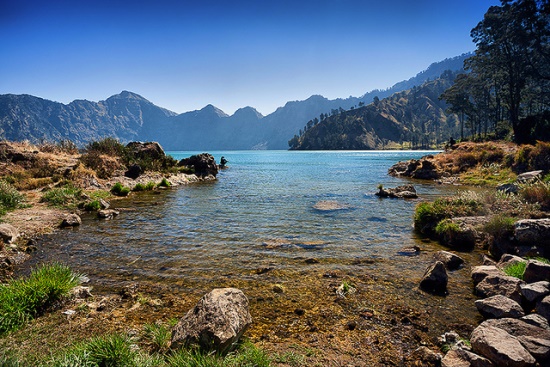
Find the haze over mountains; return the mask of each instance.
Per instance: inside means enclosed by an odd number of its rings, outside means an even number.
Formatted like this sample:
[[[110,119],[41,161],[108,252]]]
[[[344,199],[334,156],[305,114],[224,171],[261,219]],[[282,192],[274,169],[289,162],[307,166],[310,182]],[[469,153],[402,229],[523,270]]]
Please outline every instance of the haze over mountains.
[[[54,141],[69,139],[82,146],[89,142],[106,137],[115,137],[124,142],[135,140],[156,140],[167,150],[207,150],[288,149],[288,141],[311,119],[340,108],[347,110],[360,104],[370,104],[376,96],[381,99],[437,78],[446,70],[457,71],[462,70],[464,60],[471,55],[464,54],[432,65],[409,80],[398,83],[386,90],[374,90],[360,97],[330,100],[316,94],[305,100],[289,102],[265,117],[251,107],[241,108],[230,116],[210,104],[200,110],[178,114],[155,105],[140,95],[126,91],[99,102],[76,100],[67,105],[28,95],[0,94],[0,138],[11,140]]]

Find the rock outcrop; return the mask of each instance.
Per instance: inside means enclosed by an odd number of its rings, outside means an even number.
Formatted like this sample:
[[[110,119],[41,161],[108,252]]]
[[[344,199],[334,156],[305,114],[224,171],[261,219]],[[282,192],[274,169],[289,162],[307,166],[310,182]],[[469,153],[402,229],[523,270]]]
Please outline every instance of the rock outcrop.
[[[435,163],[432,156],[429,155],[418,160],[413,159],[409,161],[401,161],[392,166],[388,171],[389,175],[397,177],[409,177],[417,179],[434,180],[442,177],[442,173]]]
[[[166,155],[163,149],[158,142],[131,142],[126,145],[126,147],[131,155],[136,158],[156,160],[163,159]]]
[[[475,304],[479,312],[486,318],[522,318],[525,314],[521,306],[515,301],[509,298],[499,294],[485,299],[475,301]]]
[[[178,162],[178,166],[185,166],[193,169],[195,174],[199,177],[204,178],[210,176],[216,177],[218,173],[219,169],[213,156],[207,153],[203,153],[191,156],[183,159]]]
[[[172,349],[195,345],[206,351],[213,351],[223,354],[229,352],[235,345],[252,321],[249,311],[249,301],[242,291],[234,288],[224,288],[222,289],[215,289],[201,298],[195,307],[188,312],[178,323],[172,331],[171,344]]]
[[[384,198],[402,198],[409,199],[418,198],[417,192],[413,185],[401,185],[403,186],[398,186],[394,188],[386,188],[380,187],[378,192],[375,193],[375,195]]]

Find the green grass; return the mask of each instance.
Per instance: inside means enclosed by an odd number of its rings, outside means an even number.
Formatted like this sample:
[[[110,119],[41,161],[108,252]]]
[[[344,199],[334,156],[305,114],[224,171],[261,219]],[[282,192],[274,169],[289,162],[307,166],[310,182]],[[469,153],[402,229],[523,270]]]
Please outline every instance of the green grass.
[[[126,196],[130,194],[131,189],[122,185],[120,182],[116,182],[111,189],[111,193],[114,195],[119,196]]]
[[[101,203],[98,201],[100,200],[93,200],[93,201],[85,203],[84,205],[84,209],[87,211],[97,211],[101,209]]]
[[[132,190],[137,192],[144,191],[151,191],[155,189],[156,185],[155,183],[150,181],[146,184],[141,183],[137,183]]]
[[[161,182],[157,185],[160,187],[170,187],[171,185],[171,183],[165,178],[163,178]]]
[[[5,181],[0,180],[0,215],[4,214],[9,210],[13,210],[23,206],[24,204],[24,199],[23,195],[18,192],[11,184]]]
[[[156,323],[152,324],[147,324],[144,326],[145,338],[150,341],[151,349],[155,352],[163,352],[167,350],[169,346],[171,338],[171,330],[168,326],[161,323]]]
[[[42,266],[31,273],[28,279],[23,279],[13,280],[4,285],[0,285],[0,334],[4,334],[11,331],[19,329],[28,322],[41,314],[49,307],[69,293],[69,291],[80,283],[80,276],[73,273],[67,266],[55,263]]]
[[[68,206],[70,207],[75,205],[81,196],[82,190],[70,184],[61,187],[57,187],[49,190],[44,193],[42,197],[42,201],[48,203],[53,206],[59,207],[63,207]]]
[[[447,218],[442,220],[436,225],[435,229],[435,233],[440,236],[443,235],[451,235],[460,232],[460,226],[456,223],[452,222],[452,220]]]
[[[520,262],[516,262],[506,266],[503,269],[504,273],[509,276],[515,277],[520,279],[524,279],[523,278],[527,263],[522,261]]]
[[[482,200],[472,193],[466,192],[454,197],[449,197],[439,198],[432,202],[421,202],[416,206],[414,216],[414,228],[421,233],[430,234],[435,233],[436,226],[444,219],[455,217],[478,215],[482,214],[484,210]]]

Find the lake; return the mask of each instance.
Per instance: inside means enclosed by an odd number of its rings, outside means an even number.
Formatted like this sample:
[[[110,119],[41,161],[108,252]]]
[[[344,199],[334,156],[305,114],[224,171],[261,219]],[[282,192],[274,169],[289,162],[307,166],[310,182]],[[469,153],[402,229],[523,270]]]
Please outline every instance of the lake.
[[[417,151],[339,151],[329,152],[273,151],[229,151],[212,153],[218,162],[223,155],[229,162],[228,168],[220,172],[216,181],[182,186],[155,193],[135,193],[130,199],[113,202],[122,213],[113,220],[99,220],[91,215],[83,215],[83,225],[75,230],[65,230],[41,240],[39,254],[33,262],[60,260],[89,276],[97,290],[108,289],[130,282],[168,284],[174,291],[203,294],[213,287],[237,286],[250,296],[253,309],[271,316],[259,316],[262,330],[252,331],[259,335],[287,321],[274,315],[283,307],[315,308],[321,294],[334,298],[334,286],[346,278],[357,287],[356,302],[382,308],[391,302],[427,312],[433,320],[430,336],[447,330],[454,324],[473,324],[479,316],[474,306],[468,266],[450,274],[448,297],[428,296],[418,289],[418,284],[435,251],[442,249],[437,243],[417,237],[412,229],[412,215],[418,200],[380,199],[374,195],[379,184],[390,187],[412,182],[386,175],[388,168],[397,161],[420,157],[429,153]],[[418,181],[413,182],[421,199],[430,200],[442,195],[456,192],[456,188]],[[346,209],[330,211],[318,211],[313,206],[320,201],[335,201]],[[274,284],[282,285],[290,303],[277,303],[271,291]],[[470,263],[478,261],[479,253],[460,254]],[[417,257],[406,250],[416,244],[424,250]],[[169,152],[178,160],[197,152]]]

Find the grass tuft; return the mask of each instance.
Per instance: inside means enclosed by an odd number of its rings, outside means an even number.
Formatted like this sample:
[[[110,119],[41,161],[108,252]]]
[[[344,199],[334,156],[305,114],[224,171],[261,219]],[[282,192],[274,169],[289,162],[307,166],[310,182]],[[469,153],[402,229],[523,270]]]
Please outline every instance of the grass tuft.
[[[120,196],[126,196],[130,194],[131,189],[122,185],[120,182],[118,182],[111,188],[111,192],[113,195]]]
[[[82,190],[70,184],[61,187],[57,187],[46,191],[42,197],[42,201],[48,203],[53,206],[59,207],[70,206],[68,207],[75,206],[82,193]]]
[[[32,272],[28,279],[23,279],[13,280],[4,285],[0,285],[0,334],[4,334],[11,331],[19,329],[28,322],[41,314],[64,296],[68,294],[70,290],[80,283],[80,276],[74,273],[66,266],[56,263],[44,265]]]
[[[5,214],[6,211],[16,209],[24,205],[24,199],[23,195],[18,192],[12,185],[5,181],[0,180],[0,214]]]
[[[518,262],[516,262],[508,265],[503,268],[504,273],[509,276],[515,277],[519,279],[523,280],[523,278],[527,263],[522,261]]]

